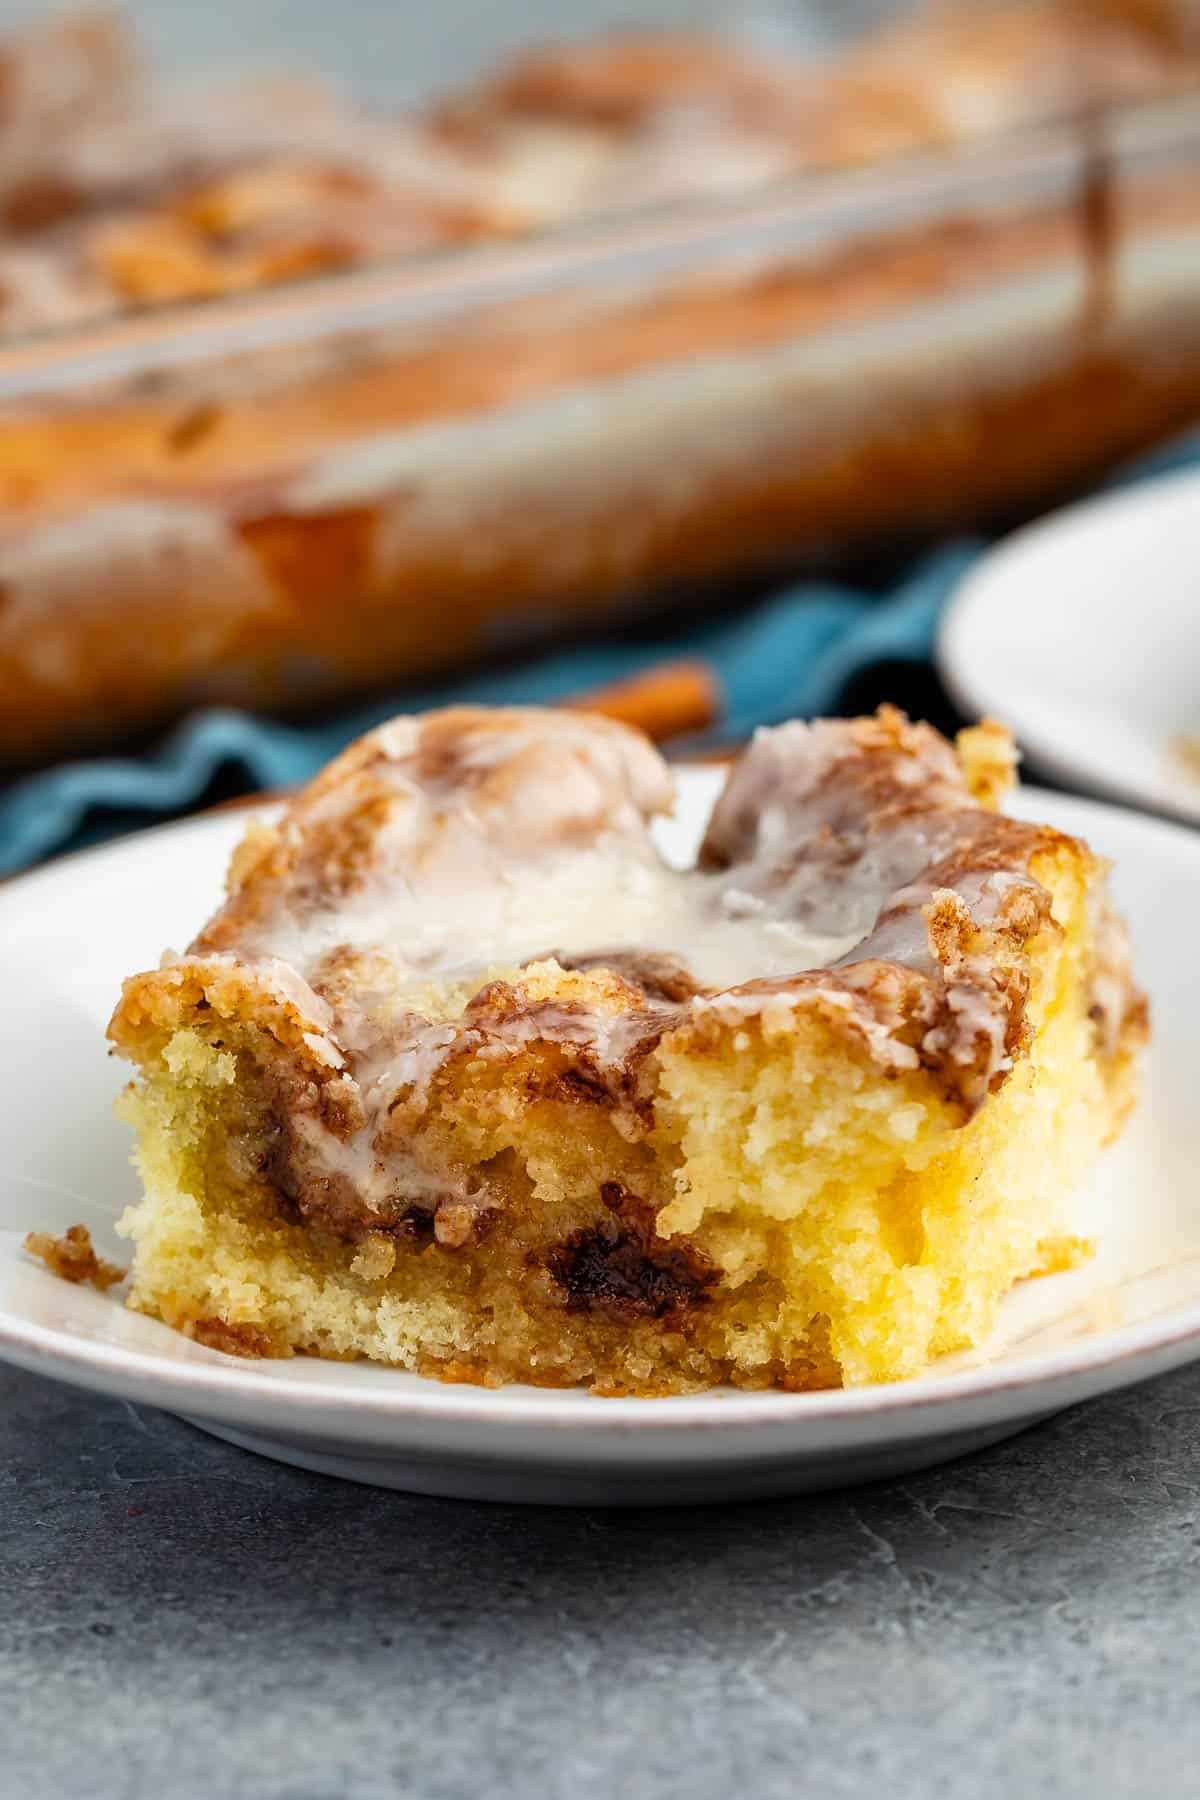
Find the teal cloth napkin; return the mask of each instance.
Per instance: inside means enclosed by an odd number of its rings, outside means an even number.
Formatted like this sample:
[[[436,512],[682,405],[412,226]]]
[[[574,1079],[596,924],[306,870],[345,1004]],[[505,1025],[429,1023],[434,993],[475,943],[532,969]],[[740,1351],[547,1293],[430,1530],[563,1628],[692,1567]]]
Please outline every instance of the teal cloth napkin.
[[[224,708],[199,712],[147,754],[72,762],[19,779],[0,792],[0,873],[11,873],[60,850],[81,846],[186,810],[201,801],[220,772],[232,769],[241,788],[271,788],[301,783],[356,735],[393,713],[457,701],[542,703],[619,678],[669,657],[694,653],[716,668],[727,702],[719,736],[740,739],[758,725],[835,711],[847,683],[877,662],[924,662],[930,657],[938,614],[967,569],[985,547],[980,539],[941,546],[910,567],[890,591],[879,594],[826,583],[804,582],[729,616],[631,643],[612,640],[545,654],[499,670],[415,691],[406,689],[384,702],[293,726]],[[1200,462],[1199,436],[1176,444],[1121,476],[1124,482]]]

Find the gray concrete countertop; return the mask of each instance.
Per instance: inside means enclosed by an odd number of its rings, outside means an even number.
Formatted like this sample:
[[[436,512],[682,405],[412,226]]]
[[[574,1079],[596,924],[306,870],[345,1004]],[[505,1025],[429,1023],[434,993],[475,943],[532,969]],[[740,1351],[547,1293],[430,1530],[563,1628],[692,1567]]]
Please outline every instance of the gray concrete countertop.
[[[14,1371],[1,1371],[4,1584],[0,1610],[0,1794],[38,1799],[319,1800],[397,1795],[422,1800],[792,1799],[796,1796],[1140,1797],[1196,1794],[1200,1753],[1200,1367],[1073,1411],[988,1453],[904,1481],[834,1496],[687,1512],[558,1512],[440,1502],[354,1487],[242,1454],[165,1415],[84,1395]]]

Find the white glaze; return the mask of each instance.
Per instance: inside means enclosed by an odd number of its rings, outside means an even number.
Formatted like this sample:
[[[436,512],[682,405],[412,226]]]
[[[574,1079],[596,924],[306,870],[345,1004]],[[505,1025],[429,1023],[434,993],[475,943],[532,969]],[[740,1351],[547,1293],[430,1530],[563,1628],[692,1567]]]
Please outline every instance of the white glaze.
[[[846,953],[861,927],[809,928],[796,886],[745,904],[745,890],[757,880],[752,868],[720,873],[673,870],[662,860],[649,835],[648,818],[671,803],[670,780],[657,754],[631,734],[567,714],[531,714],[528,729],[496,739],[486,730],[460,735],[452,780],[416,775],[420,721],[398,719],[372,736],[383,760],[372,768],[388,796],[389,816],[373,828],[369,869],[356,887],[313,907],[299,909],[288,891],[239,937],[239,954],[287,966],[308,984],[331,952],[348,945],[358,956],[382,959],[392,995],[435,979],[456,981],[497,966],[519,966],[557,951],[569,960],[603,950],[665,951],[679,956],[702,986],[727,987],[825,964]],[[298,846],[315,830],[336,828],[361,798],[353,780],[333,785],[283,829]],[[765,859],[775,858],[780,845],[772,840]]]
[[[673,799],[667,767],[645,739],[605,720],[567,712],[462,710],[395,720],[359,742],[291,807],[277,833],[251,834],[232,900],[192,948],[198,962],[229,963],[300,1016],[315,1063],[339,1074],[344,1099],[326,1118],[308,1094],[292,1119],[286,1192],[336,1198],[339,1218],[358,1205],[394,1224],[398,1208],[416,1205],[436,1220],[439,1205],[478,1200],[461,1171],[424,1165],[413,1128],[447,1059],[460,1054],[503,1062],[548,1042],[606,1090],[615,1128],[637,1136],[641,1056],[666,1030],[711,1018],[736,1030],[754,1018],[768,1036],[788,1030],[798,1004],[839,1010],[882,1069],[903,1072],[930,1058],[970,1109],[1010,1067],[1011,1008],[982,938],[1015,888],[1046,898],[1023,870],[972,866],[972,833],[994,842],[992,820],[975,805],[954,752],[936,733],[892,715],[871,721],[794,724],[758,734],[718,798],[696,866],[673,869],[658,853],[648,825]],[[704,994],[666,998],[637,958],[672,954]],[[576,988],[545,962],[555,954],[564,965],[608,966],[641,988]],[[966,935],[940,947],[931,941],[927,911],[934,900],[958,909]],[[895,1029],[906,1006],[904,969],[924,980],[918,1040]],[[880,963],[894,965],[899,987],[880,986]],[[827,978],[792,981],[811,969],[829,969]],[[519,997],[489,984],[518,980]],[[955,870],[949,894],[939,869]]]

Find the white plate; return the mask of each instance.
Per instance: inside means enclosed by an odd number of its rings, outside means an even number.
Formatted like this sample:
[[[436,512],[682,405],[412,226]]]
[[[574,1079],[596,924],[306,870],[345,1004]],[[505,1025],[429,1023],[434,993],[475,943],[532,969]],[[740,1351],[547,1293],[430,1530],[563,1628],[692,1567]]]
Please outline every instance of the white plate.
[[[123,1068],[105,1056],[102,1032],[122,976],[184,941],[217,900],[224,861],[243,821],[219,815],[144,834],[61,863],[0,890],[0,1045],[5,1103],[0,1125],[0,1357],[87,1388],[175,1410],[233,1441],[306,1466],[376,1483],[437,1494],[557,1502],[652,1502],[741,1497],[830,1486],[919,1467],[995,1440],[1063,1406],[1169,1369],[1200,1354],[1200,1108],[1194,1103],[1200,1064],[1200,962],[1189,950],[1200,904],[1200,838],[1164,823],[1034,792],[1021,809],[1081,833],[1117,861],[1117,896],[1133,920],[1141,972],[1153,996],[1156,1034],[1144,1102],[1125,1140],[1106,1160],[1085,1202],[1104,1249],[1089,1269],[1026,1284],[1007,1301],[1002,1327],[984,1356],[956,1361],[911,1384],[805,1395],[719,1393],[664,1400],[602,1400],[579,1392],[453,1387],[377,1367],[307,1361],[251,1363],[229,1359],[124,1310],[116,1299],[57,1281],[19,1250],[25,1229],[87,1222],[108,1254],[121,1255],[111,1224],[136,1191],[126,1131],[110,1116]],[[700,830],[721,775],[684,769],[681,808],[667,847],[683,855]]]
[[[1066,783],[1200,823],[1200,773],[1191,773],[1172,746],[1182,735],[1200,739],[1200,473],[1186,472],[1064,510],[1004,540],[969,573],[943,616],[937,655],[945,684],[967,716],[995,715],[1012,727],[1032,766]]]

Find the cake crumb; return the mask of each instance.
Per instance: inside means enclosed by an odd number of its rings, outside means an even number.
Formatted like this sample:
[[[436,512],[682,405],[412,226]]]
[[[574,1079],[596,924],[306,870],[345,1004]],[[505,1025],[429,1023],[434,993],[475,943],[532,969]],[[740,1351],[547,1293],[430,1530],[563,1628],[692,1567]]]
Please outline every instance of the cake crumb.
[[[366,1238],[352,1261],[351,1268],[353,1274],[366,1281],[381,1281],[391,1274],[396,1262],[396,1248],[394,1243],[383,1234],[373,1233]]]
[[[26,1252],[42,1261],[51,1273],[74,1284],[89,1284],[102,1293],[126,1278],[127,1270],[105,1260],[96,1254],[88,1227],[77,1223],[58,1236],[37,1232],[29,1232],[22,1243]]]
[[[980,806],[988,810],[997,810],[1016,784],[1018,754],[1009,730],[994,719],[986,718],[977,725],[960,731],[954,740],[970,792]]]
[[[288,1357],[291,1353],[290,1348],[276,1341],[268,1332],[249,1322],[227,1321],[215,1316],[196,1320],[186,1328],[186,1334],[199,1343],[228,1355],[252,1359]]]
[[[1176,762],[1186,774],[1194,778],[1200,777],[1200,736],[1192,735],[1180,735],[1172,739],[1170,748]]]

